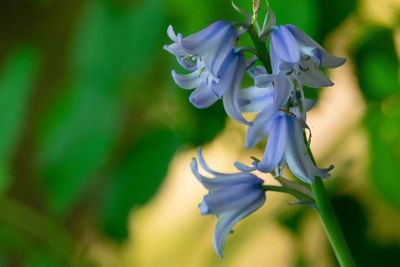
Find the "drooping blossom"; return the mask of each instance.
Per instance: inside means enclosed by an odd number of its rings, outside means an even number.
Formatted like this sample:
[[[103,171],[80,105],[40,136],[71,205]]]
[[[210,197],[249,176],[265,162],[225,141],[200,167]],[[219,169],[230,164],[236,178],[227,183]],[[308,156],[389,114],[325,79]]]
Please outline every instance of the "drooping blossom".
[[[253,125],[249,127],[246,138],[246,148],[255,146],[258,142],[266,136],[268,136],[267,144],[265,149],[264,156],[260,163],[254,163],[257,169],[265,173],[269,173],[281,168],[287,164],[289,168],[296,177],[307,183],[313,183],[315,175],[323,178],[327,178],[331,175],[328,173],[333,167],[333,165],[325,169],[321,169],[315,166],[308,153],[307,147],[303,133],[303,129],[307,127],[306,122],[292,113],[282,110],[275,111],[271,110],[266,110],[254,118]]]
[[[314,88],[318,88],[328,86],[332,86],[333,84],[320,69],[320,67],[335,68],[343,65],[346,59],[335,56],[329,53],[309,36],[295,26],[290,24],[278,26],[276,30],[271,33],[270,50],[271,63],[274,74],[282,71],[293,78],[296,79],[304,85]]]
[[[234,27],[230,24],[224,21],[217,21],[201,31],[183,39],[181,34],[175,35],[171,25],[168,29],[168,34],[174,43],[163,47],[165,49],[176,56],[180,64],[186,69],[192,71],[192,73],[186,74],[178,74],[173,70],[172,75],[176,84],[185,89],[195,89],[189,97],[189,101],[197,108],[206,108],[215,103],[218,99],[223,98],[224,107],[228,115],[237,121],[247,125],[251,125],[241,114],[237,99],[241,84],[247,65],[243,52],[236,53],[234,45],[236,41],[238,34]]]
[[[231,232],[233,227],[237,222],[246,217],[261,207],[264,203],[266,199],[265,191],[262,188],[263,180],[259,178],[254,174],[241,172],[227,174],[214,171],[207,166],[202,156],[201,148],[198,149],[198,159],[200,164],[206,171],[215,176],[214,178],[207,178],[199,173],[196,159],[192,158],[191,167],[192,171],[197,178],[204,187],[210,191],[204,196],[202,201],[199,206],[201,215],[214,215],[218,216],[218,222],[216,223],[213,241],[214,247],[219,256],[223,257],[222,253],[226,239]]]

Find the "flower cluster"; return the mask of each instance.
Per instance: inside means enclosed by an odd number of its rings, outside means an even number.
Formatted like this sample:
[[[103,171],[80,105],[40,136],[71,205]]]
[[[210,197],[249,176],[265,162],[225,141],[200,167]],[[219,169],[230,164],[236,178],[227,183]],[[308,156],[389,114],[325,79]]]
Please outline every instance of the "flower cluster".
[[[257,170],[263,173],[273,173],[274,177],[281,177],[283,168],[287,165],[295,177],[311,185],[315,177],[328,178],[333,165],[326,168],[317,168],[310,154],[309,143],[306,133],[306,114],[317,102],[304,97],[303,86],[314,88],[333,86],[332,81],[322,72],[322,67],[335,68],[344,64],[345,59],[330,54],[310,37],[294,25],[275,25],[275,16],[270,8],[261,30],[255,19],[251,24],[247,13],[247,23],[230,23],[223,21],[217,21],[199,32],[183,38],[182,34],[175,34],[171,25],[167,32],[173,43],[163,48],[175,56],[182,67],[192,73],[186,74],[178,74],[172,70],[172,76],[177,85],[185,89],[194,89],[188,100],[197,108],[206,108],[222,98],[226,114],[238,122],[248,126],[245,144],[246,148],[253,147],[266,137],[268,137],[263,158],[259,161],[254,161],[251,166],[236,162],[238,173],[226,174],[213,171],[205,164],[199,148],[198,160],[204,169],[216,178],[206,178],[199,173],[196,159],[192,160],[191,167],[194,174],[209,191],[200,205],[201,215],[213,214],[219,216],[214,235],[214,247],[221,258],[222,250],[226,239],[235,223],[261,207],[265,200],[265,188],[262,180],[250,172]],[[264,51],[260,51],[260,46],[256,46],[258,50],[245,47],[236,47],[239,35],[246,33],[252,34],[258,28],[258,35],[250,37],[263,44]],[[246,71],[254,80],[254,86],[240,89]],[[246,61],[244,51],[253,52],[262,64],[258,66],[254,57]],[[253,121],[249,122],[244,118],[243,113],[257,113]],[[262,53],[266,54],[268,44],[270,53],[269,58],[262,58]],[[297,190],[300,185],[296,184],[291,192]],[[292,183],[284,183],[282,187],[288,187]]]

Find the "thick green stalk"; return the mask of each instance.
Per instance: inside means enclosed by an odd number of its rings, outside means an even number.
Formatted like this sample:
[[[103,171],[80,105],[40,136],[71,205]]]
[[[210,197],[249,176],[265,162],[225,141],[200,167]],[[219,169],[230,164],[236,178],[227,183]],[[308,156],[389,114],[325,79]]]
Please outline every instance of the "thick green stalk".
[[[346,241],[337,219],[335,215],[328,196],[322,181],[321,177],[315,177],[315,180],[313,184],[311,184],[311,188],[314,195],[315,201],[319,214],[327,235],[335,254],[340,266],[345,267],[355,267],[356,265]],[[308,152],[314,164],[316,164],[311,151],[308,147]]]
[[[255,46],[258,53],[259,60],[260,60],[266,69],[267,71],[267,73],[271,74],[272,73],[270,60],[269,56],[265,43],[261,41],[255,28],[253,24],[248,31],[248,32]]]

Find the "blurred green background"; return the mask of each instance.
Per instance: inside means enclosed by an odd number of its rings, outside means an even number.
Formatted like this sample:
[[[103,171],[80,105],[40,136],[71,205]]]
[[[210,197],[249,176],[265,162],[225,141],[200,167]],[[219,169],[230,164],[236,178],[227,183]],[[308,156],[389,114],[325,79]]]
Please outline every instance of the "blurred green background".
[[[189,162],[198,145],[204,145],[213,168],[224,172],[237,159],[249,162],[249,156],[262,153],[262,145],[248,153],[243,149],[245,128],[227,119],[220,101],[207,110],[197,110],[188,101],[189,92],[179,89],[170,76],[171,69],[184,73],[172,56],[161,48],[170,41],[165,31],[171,23],[177,31],[186,35],[197,31],[217,20],[244,20],[231,6],[230,1],[138,0],[57,1],[53,0],[0,0],[0,266],[337,266],[317,216],[311,209],[299,206],[288,207],[289,196],[268,196],[266,205],[256,214],[237,225],[235,234],[228,238],[224,260],[219,260],[212,248],[212,236],[215,218],[200,217],[196,206],[204,192],[189,171]],[[297,25],[335,54],[347,57],[348,61],[342,69],[329,72],[336,85],[326,91],[306,91],[311,95],[320,94],[322,100],[310,117],[313,134],[313,147],[321,164],[335,163],[334,177],[326,182],[344,231],[359,266],[396,266],[400,259],[400,100],[399,71],[400,35],[400,2],[395,0],[269,0],[280,24],[290,23]],[[250,12],[251,0],[236,0],[236,4]]]

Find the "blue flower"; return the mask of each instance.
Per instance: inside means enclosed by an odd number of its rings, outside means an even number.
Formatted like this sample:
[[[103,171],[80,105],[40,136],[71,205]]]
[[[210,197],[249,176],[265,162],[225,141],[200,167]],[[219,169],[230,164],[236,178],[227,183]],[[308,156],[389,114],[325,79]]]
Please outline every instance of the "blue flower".
[[[176,56],[180,64],[186,69],[193,72],[189,74],[178,74],[173,70],[172,75],[177,85],[184,89],[195,89],[189,97],[189,101],[197,108],[207,108],[223,97],[223,103],[227,114],[235,120],[246,125],[251,125],[251,123],[245,120],[240,111],[240,108],[237,100],[242,80],[247,67],[246,61],[243,52],[236,53],[234,45],[236,41],[238,34],[231,24],[224,21],[217,21],[201,31],[183,39],[181,34],[175,35],[171,25],[168,29],[168,34],[174,42],[173,44],[164,46],[165,49]]]
[[[333,84],[320,69],[320,67],[335,68],[343,65],[346,59],[334,56],[329,53],[309,36],[293,25],[288,24],[277,27],[276,30],[272,32],[271,36],[270,49],[271,63],[274,74],[281,72],[285,72],[290,78],[295,79],[302,83],[304,85],[314,88],[329,86],[332,86]]]
[[[317,168],[309,156],[305,142],[303,133],[303,129],[307,127],[305,121],[291,112],[282,111],[282,110],[275,111],[271,108],[260,113],[253,121],[253,125],[249,127],[246,138],[246,148],[255,146],[263,137],[268,136],[267,144],[265,149],[264,156],[260,163],[253,163],[258,170],[267,173],[281,169],[287,164],[289,168],[296,177],[305,182],[311,184],[314,180],[314,176],[318,176],[323,178],[327,178],[331,175],[328,172],[333,168],[333,164],[329,168],[323,169]]]
[[[169,26],[167,32],[169,36],[174,43],[164,46],[164,49],[177,56],[178,60],[182,65],[184,67],[189,70],[194,70],[195,66],[190,60],[184,57],[190,56],[194,56],[194,58],[203,57],[204,64],[213,76],[218,77],[222,74],[221,69],[226,56],[230,53],[237,39],[238,35],[237,31],[232,25],[225,21],[217,21],[200,31],[185,38],[183,38],[181,34],[176,35],[173,30],[172,26]]]
[[[235,224],[261,207],[264,203],[266,198],[264,190],[262,188],[263,181],[253,174],[249,173],[236,173],[228,174],[216,172],[212,170],[207,166],[202,157],[201,148],[198,149],[198,158],[199,162],[204,169],[211,174],[215,175],[215,178],[206,178],[199,173],[196,159],[192,158],[191,167],[192,171],[197,178],[209,192],[204,197],[199,207],[201,215],[214,215],[218,216],[218,221],[215,227],[214,239],[213,240],[214,247],[218,255],[222,258],[222,253],[226,239]]]

